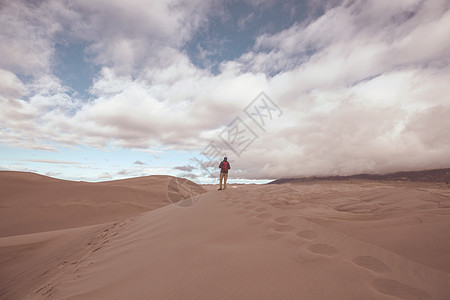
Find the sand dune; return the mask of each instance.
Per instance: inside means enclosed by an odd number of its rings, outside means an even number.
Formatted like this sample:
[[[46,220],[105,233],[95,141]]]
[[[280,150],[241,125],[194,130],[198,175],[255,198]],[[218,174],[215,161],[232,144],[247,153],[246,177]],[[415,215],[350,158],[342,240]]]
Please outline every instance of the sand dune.
[[[9,299],[305,299],[450,299],[450,257],[449,253],[450,205],[450,190],[444,185],[363,181],[322,182],[270,185],[235,185],[224,191],[205,192],[193,206],[181,207],[173,204],[125,218],[121,221],[92,226],[0,238],[2,262],[0,298]],[[118,186],[116,182],[101,185],[107,187]],[[141,189],[152,189],[142,184]],[[118,185],[128,185],[125,180]]]
[[[168,184],[173,177],[169,176],[151,176],[97,183],[79,182],[60,180],[32,173],[0,171],[0,236],[8,236],[61,229],[65,229],[114,221],[133,216],[137,214],[164,206],[171,203],[167,191]]]
[[[98,231],[103,229],[105,224],[86,227],[77,228],[7,237],[0,238],[0,299],[21,299],[35,287],[44,284],[47,279],[56,274],[67,265],[78,259],[87,253],[86,245],[88,245],[89,241]]]

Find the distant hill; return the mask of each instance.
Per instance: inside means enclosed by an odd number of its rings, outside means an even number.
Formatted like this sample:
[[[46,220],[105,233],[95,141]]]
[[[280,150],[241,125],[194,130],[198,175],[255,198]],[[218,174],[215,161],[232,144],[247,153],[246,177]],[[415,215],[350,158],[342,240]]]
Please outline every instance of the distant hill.
[[[120,220],[173,203],[174,196],[183,199],[185,190],[189,190],[189,186],[197,186],[196,184],[184,179],[180,179],[180,184],[174,185],[173,180],[178,178],[170,176],[156,175],[102,182],[79,182],[57,179],[33,173],[9,171],[0,171],[0,237],[55,230],[98,224]]]
[[[347,176],[333,176],[313,177],[291,178],[278,179],[271,182],[268,184],[280,184],[285,183],[304,182],[318,180],[347,180],[362,179],[366,180],[387,181],[398,181],[421,182],[437,182],[450,183],[450,167],[445,169],[426,170],[420,171],[398,172],[394,173],[384,174],[362,174]]]

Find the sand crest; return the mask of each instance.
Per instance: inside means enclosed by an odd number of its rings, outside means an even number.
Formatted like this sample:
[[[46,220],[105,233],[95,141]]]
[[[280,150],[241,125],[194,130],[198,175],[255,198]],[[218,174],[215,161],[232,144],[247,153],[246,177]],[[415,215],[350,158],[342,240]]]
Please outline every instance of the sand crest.
[[[119,220],[147,211],[161,207],[171,203],[167,193],[167,185],[173,177],[169,176],[151,176],[97,183],[77,182],[56,179],[32,173],[0,171],[0,237],[78,227],[103,223]]]

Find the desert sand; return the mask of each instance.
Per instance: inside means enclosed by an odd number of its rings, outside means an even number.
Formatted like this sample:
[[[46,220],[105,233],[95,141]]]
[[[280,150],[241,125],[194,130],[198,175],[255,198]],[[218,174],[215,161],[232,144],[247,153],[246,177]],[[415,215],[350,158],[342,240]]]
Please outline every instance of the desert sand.
[[[450,189],[446,183],[431,183],[363,180],[287,182],[279,184],[251,185],[231,185],[224,192],[208,188],[186,205],[175,205],[170,194],[190,190],[194,184],[173,190],[173,178],[166,176],[153,176],[102,183],[86,183],[63,181],[28,173],[0,172],[1,184],[0,299],[291,299],[450,299]],[[185,192],[180,199],[190,194]]]

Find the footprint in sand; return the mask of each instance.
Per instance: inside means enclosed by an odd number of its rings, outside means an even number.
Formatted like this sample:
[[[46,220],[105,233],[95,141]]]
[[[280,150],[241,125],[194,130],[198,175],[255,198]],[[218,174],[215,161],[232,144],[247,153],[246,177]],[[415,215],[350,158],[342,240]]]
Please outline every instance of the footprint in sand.
[[[290,217],[286,216],[282,216],[278,217],[274,220],[277,222],[283,224],[285,224],[289,223],[290,219]]]
[[[304,263],[313,262],[317,261],[322,258],[321,257],[312,253],[302,250],[300,250],[300,251],[296,253],[294,259],[299,262]]]
[[[264,234],[263,237],[264,239],[269,240],[276,240],[280,238],[282,234],[279,232],[274,231],[270,230]]]
[[[294,227],[290,225],[285,224],[283,225],[278,225],[274,227],[274,230],[280,232],[286,232],[291,231],[296,227]]]
[[[252,203],[252,201],[248,200],[243,202],[244,204],[248,204]]]
[[[385,273],[390,272],[390,271],[389,267],[380,261],[376,258],[371,256],[357,256],[359,257],[355,257],[352,261],[357,265],[375,272],[380,273]]]
[[[264,220],[262,219],[253,217],[253,218],[248,219],[246,222],[246,223],[250,225],[254,225],[262,223]]]
[[[266,211],[266,208],[262,207],[260,208],[256,208],[255,211],[258,212],[262,212]]]
[[[296,233],[297,236],[303,238],[303,239],[312,240],[316,238],[317,238],[318,234],[315,232],[311,230],[304,230]]]
[[[396,297],[403,299],[429,299],[430,297],[425,291],[418,289],[391,279],[377,278],[372,281],[373,287],[378,291],[384,294]]]
[[[256,206],[249,205],[247,206],[245,206],[244,209],[248,209],[248,210],[256,208],[254,207]]]
[[[309,247],[309,250],[314,253],[327,256],[331,256],[337,254],[339,251],[335,248],[326,244],[314,244]]]
[[[260,213],[262,214],[258,214],[256,217],[263,219],[266,219],[271,217],[273,215],[269,213]]]

